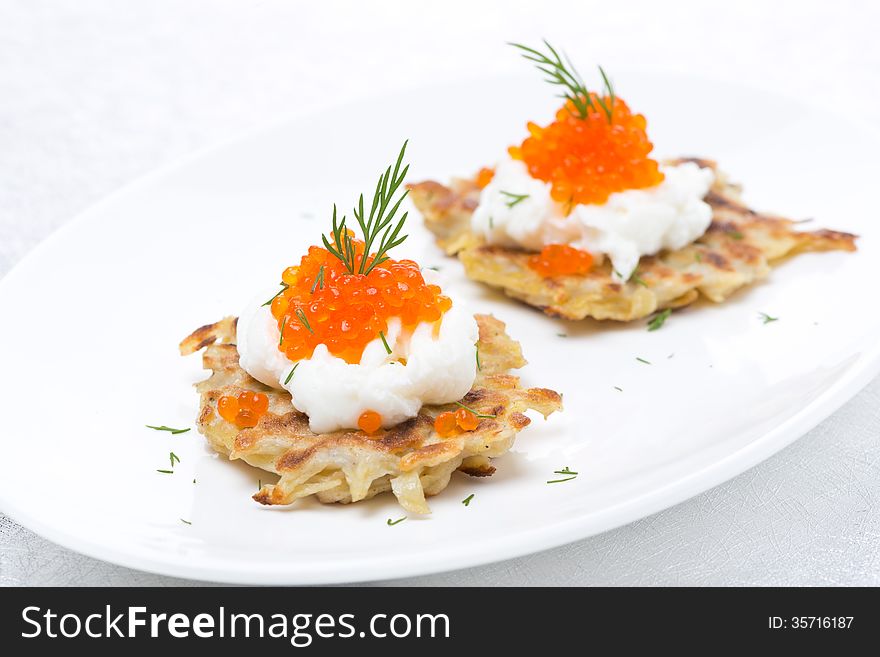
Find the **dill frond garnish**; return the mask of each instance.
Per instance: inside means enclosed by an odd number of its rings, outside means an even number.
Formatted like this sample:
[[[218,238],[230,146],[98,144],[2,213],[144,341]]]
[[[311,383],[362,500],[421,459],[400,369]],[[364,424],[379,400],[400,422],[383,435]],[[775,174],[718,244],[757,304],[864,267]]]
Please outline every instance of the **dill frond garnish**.
[[[389,356],[392,352],[392,351],[388,343],[384,334],[384,332],[380,331],[379,334],[382,342],[386,351]]]
[[[391,224],[401,204],[408,194],[406,189],[395,201],[395,196],[400,188],[409,169],[409,165],[402,165],[408,140],[403,145],[394,166],[390,166],[379,177],[368,215],[365,210],[364,195],[360,195],[358,204],[352,211],[364,237],[364,253],[358,265],[352,234],[346,227],[346,216],[338,221],[336,208],[334,204],[332,223],[333,242],[322,236],[325,248],[343,263],[349,273],[369,274],[371,270],[389,259],[386,252],[405,241],[407,235],[399,236],[408,215],[405,211],[395,226]],[[378,245],[374,254],[372,250],[378,238]]]
[[[463,505],[467,507],[475,496],[476,495],[472,493],[461,502]]]
[[[644,364],[650,365],[653,364],[649,361],[645,359],[640,357],[636,357],[636,361],[640,362]]]
[[[545,81],[549,83],[563,88],[563,93],[559,96],[571,102],[577,113],[572,113],[580,119],[586,119],[590,110],[597,111],[601,110],[605,115],[610,125],[613,121],[613,112],[615,93],[610,80],[601,66],[599,68],[608,102],[599,94],[591,95],[582,78],[566,55],[565,62],[545,38],[543,41],[550,54],[545,54],[535,49],[516,43],[508,44],[520,50],[522,57],[534,63],[537,69],[546,75]]]
[[[297,362],[293,367],[287,376],[284,382],[284,385],[287,385],[290,381],[293,376],[293,375],[299,364],[299,362]]]
[[[389,518],[385,523],[389,526],[393,526],[402,522],[406,520],[406,516],[405,516],[393,521]]]
[[[344,215],[339,223],[337,220],[337,208],[335,203],[333,207],[332,223],[333,245],[329,242],[326,235],[322,235],[322,240],[326,249],[344,264],[348,272],[352,275],[355,271],[355,250],[351,235],[346,227],[346,219]]]
[[[778,321],[779,317],[773,317],[766,313],[760,311],[759,316],[763,320],[763,324],[767,324],[773,322]]]

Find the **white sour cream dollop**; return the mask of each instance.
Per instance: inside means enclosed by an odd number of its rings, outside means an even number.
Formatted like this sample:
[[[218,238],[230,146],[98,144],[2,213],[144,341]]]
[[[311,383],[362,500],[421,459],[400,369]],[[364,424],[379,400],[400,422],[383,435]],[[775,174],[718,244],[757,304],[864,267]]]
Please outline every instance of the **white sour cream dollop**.
[[[714,181],[713,170],[688,162],[673,166],[660,166],[666,178],[655,187],[612,193],[604,204],[576,205],[566,217],[565,208],[550,197],[550,184],[531,177],[522,161],[506,158],[497,165],[492,181],[482,190],[479,203],[472,217],[472,229],[489,243],[540,251],[546,244],[563,243],[596,255],[603,254],[610,258],[613,267],[619,278],[628,279],[636,267],[641,256],[655,254],[664,249],[679,249],[703,235],[711,223],[712,209],[703,199]],[[513,202],[522,195],[528,195],[520,201]]]
[[[360,415],[369,409],[381,414],[383,427],[388,428],[417,415],[423,404],[444,404],[461,399],[471,388],[476,376],[476,343],[479,337],[476,321],[465,305],[458,301],[442,316],[437,334],[433,323],[421,323],[413,331],[401,331],[401,322],[396,318],[389,319],[386,339],[393,353],[388,354],[379,336],[368,344],[359,363],[351,364],[330,354],[325,345],[317,345],[311,358],[292,363],[278,348],[279,330],[268,306],[263,306],[264,296],[254,301],[242,314],[237,325],[237,343],[241,367],[256,379],[269,386],[289,390],[294,408],[308,415],[311,430],[317,434],[348,428],[357,428]],[[432,272],[425,271],[426,282],[432,283]],[[296,368],[288,383],[284,383],[295,364]]]

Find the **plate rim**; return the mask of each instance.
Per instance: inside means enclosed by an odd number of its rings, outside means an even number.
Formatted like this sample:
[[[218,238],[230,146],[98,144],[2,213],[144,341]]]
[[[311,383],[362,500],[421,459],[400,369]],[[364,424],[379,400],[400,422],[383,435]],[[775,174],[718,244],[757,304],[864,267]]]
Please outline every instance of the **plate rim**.
[[[289,561],[281,572],[278,563],[265,566],[258,562],[239,562],[235,571],[228,570],[228,560],[213,558],[196,563],[156,558],[137,549],[122,550],[52,527],[0,492],[0,510],[18,524],[57,545],[106,562],[144,572],[196,581],[235,584],[335,584],[368,582],[441,573],[488,564],[549,550],[616,529],[674,506],[733,479],[791,445],[849,401],[880,373],[880,343],[858,355],[835,382],[815,399],[761,437],[700,468],[627,501],[547,526],[511,532],[482,541],[480,551],[470,551],[465,543],[457,550],[427,548],[408,555],[353,557],[341,562],[309,562],[307,568],[299,568]],[[386,96],[479,82],[469,79],[441,84],[405,87],[382,94],[367,93],[349,101],[317,103],[246,129],[220,141],[186,154],[133,179],[95,202],[58,227],[27,252],[0,279],[0,292],[19,278],[29,262],[91,216],[126,195],[226,149],[328,109]],[[878,139],[880,131],[864,119],[845,116],[829,108],[773,90],[764,91],[840,119]],[[656,73],[758,89],[759,85],[669,71]],[[484,77],[488,80],[523,76],[493,75]],[[647,71],[630,71],[643,76]]]

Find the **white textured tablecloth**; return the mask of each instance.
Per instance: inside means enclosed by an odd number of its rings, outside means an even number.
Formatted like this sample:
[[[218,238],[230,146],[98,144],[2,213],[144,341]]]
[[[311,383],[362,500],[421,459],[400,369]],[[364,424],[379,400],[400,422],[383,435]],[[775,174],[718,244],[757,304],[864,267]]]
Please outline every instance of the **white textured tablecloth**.
[[[740,79],[814,101],[880,126],[880,39],[880,5],[873,2],[590,2],[350,2],[146,0],[141,2],[0,0],[0,276],[55,228],[122,184],[168,161],[288,112],[406,86],[409,80],[447,80],[521,70],[521,65],[502,45],[504,41],[552,38],[584,61],[601,61],[606,68],[673,70],[726,79]],[[473,569],[393,582],[399,584],[574,585],[727,585],[880,584],[880,380],[876,380],[847,405],[788,449],[730,482],[667,511],[606,534],[540,554]],[[186,582],[131,570],[87,558],[43,540],[0,514],[0,585],[166,585]],[[875,166],[876,153],[865,153],[866,166]]]

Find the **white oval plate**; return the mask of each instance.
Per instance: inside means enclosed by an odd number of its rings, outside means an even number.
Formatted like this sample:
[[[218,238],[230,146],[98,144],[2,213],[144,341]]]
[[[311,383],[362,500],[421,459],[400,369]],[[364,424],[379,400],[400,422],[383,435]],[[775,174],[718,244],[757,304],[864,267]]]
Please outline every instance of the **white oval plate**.
[[[390,495],[351,506],[325,506],[309,501],[282,509],[261,507],[249,498],[268,474],[215,457],[195,431],[175,436],[143,428],[146,423],[192,427],[199,400],[190,385],[204,376],[199,357],[178,357],[177,344],[192,328],[239,311],[255,292],[273,289],[284,266],[294,263],[327,226],[332,201],[347,209],[410,137],[411,181],[472,173],[524,135],[526,119],[546,121],[554,110],[550,90],[531,77],[419,91],[347,106],[276,125],[139,181],[88,211],[53,235],[0,282],[3,417],[0,504],[14,519],[59,544],[111,562],[176,576],[240,583],[326,583],[398,577],[464,567],[541,550],[619,526],[684,500],[745,470],[786,446],[840,406],[878,372],[880,318],[870,290],[878,257],[873,174],[864,155],[877,141],[867,130],[792,101],[749,89],[684,77],[621,75],[617,83],[632,107],[646,113],[659,157],[686,154],[714,157],[744,188],[752,205],[862,235],[859,253],[806,254],[783,264],[764,282],[720,305],[702,304],[674,314],[660,331],[648,333],[643,322],[622,326],[555,321],[464,279],[458,262],[442,257],[414,214],[409,221],[410,240],[396,252],[442,268],[454,293],[504,320],[531,363],[521,371],[525,383],[563,391],[567,409],[546,422],[537,417],[488,480],[456,476],[446,492],[430,501],[434,514],[388,527],[386,520],[405,516]],[[546,484],[563,465],[581,473],[571,482]],[[155,472],[168,467],[172,449],[181,459],[170,475]],[[765,326],[760,311],[780,318]]]

